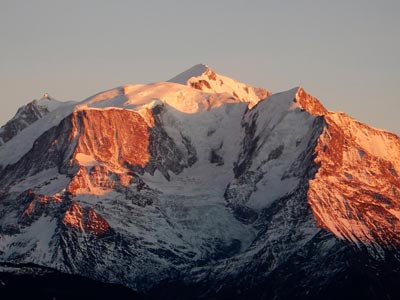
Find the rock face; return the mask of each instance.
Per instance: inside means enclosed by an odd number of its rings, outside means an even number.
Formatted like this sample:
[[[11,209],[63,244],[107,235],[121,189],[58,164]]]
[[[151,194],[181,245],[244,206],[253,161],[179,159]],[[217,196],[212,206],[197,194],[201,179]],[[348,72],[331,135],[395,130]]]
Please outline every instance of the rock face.
[[[117,283],[155,298],[178,299],[320,299],[351,299],[362,294],[367,299],[378,299],[384,296],[396,297],[399,293],[396,283],[400,276],[399,250],[400,188],[400,139],[391,133],[371,128],[343,114],[328,112],[318,100],[299,88],[275,94],[240,83],[216,73],[207,66],[198,65],[167,82],[148,85],[125,86],[97,94],[75,105],[57,109],[13,137],[13,141],[0,146],[0,260],[14,265],[30,263],[108,283]],[[12,148],[25,142],[24,147]],[[31,142],[26,136],[35,137]]]
[[[334,233],[338,237],[351,241],[357,245],[363,244],[377,255],[384,255],[384,248],[393,248],[397,249],[400,244],[399,234],[400,226],[399,220],[400,212],[400,180],[398,173],[400,166],[400,139],[396,135],[371,128],[343,114],[331,113],[324,116],[327,124],[315,150],[317,154],[316,161],[321,165],[314,179],[310,183],[310,189],[308,193],[309,202],[319,225]]]
[[[106,233],[109,228],[109,225],[106,220],[96,213],[94,209],[90,208],[84,209],[80,205],[75,202],[72,202],[71,206],[66,212],[62,221],[64,225],[83,232],[87,232],[95,235],[100,236]]]
[[[84,193],[91,194],[102,194],[114,188],[116,181],[123,186],[128,186],[133,177],[129,175],[129,166],[142,168],[150,161],[150,153],[148,152],[150,135],[147,124],[141,116],[135,112],[124,110],[88,110],[74,113],[72,121],[72,132],[68,140],[76,145],[72,156],[73,164],[80,165],[80,168],[71,181],[68,188],[69,192],[75,195]]]

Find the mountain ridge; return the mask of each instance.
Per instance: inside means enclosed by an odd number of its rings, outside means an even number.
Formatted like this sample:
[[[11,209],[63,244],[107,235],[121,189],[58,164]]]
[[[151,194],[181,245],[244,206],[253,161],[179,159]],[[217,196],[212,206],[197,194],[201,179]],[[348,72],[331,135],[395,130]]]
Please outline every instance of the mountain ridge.
[[[21,131],[47,114],[56,109],[67,104],[67,103],[59,101],[53,98],[46,92],[39,100],[33,100],[27,104],[19,108],[15,116],[0,128],[0,145],[2,145],[10,140]]]

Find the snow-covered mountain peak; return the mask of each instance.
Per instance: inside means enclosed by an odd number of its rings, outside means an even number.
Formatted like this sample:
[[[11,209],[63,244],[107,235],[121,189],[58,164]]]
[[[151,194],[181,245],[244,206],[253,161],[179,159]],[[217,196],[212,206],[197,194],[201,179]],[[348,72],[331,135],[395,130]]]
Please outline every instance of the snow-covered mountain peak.
[[[238,101],[243,102],[249,102],[249,106],[252,107],[261,100],[266,98],[272,94],[271,92],[263,88],[257,88],[247,84],[239,82],[236,80],[219,74],[205,64],[198,64],[169,80],[169,82],[177,83],[189,86],[194,89],[200,90],[205,92],[222,93],[226,93]]]
[[[4,145],[0,151],[0,157],[4,155],[3,165],[14,162],[29,150],[35,140],[42,133],[52,127],[59,118],[68,116],[72,111],[81,111],[91,109],[125,109],[137,112],[142,116],[148,125],[152,128],[153,120],[150,110],[159,104],[164,104],[174,110],[188,114],[192,114],[217,108],[228,103],[247,102],[250,108],[272,93],[262,88],[255,88],[249,85],[237,82],[233,79],[217,74],[206,65],[197,65],[181,74],[181,78],[190,78],[185,86],[172,81],[155,83],[146,85],[142,84],[128,85],[101,92],[78,103],[64,102],[57,101],[47,93],[40,100],[35,100],[26,106],[34,113],[29,113],[29,120],[18,120],[18,130],[14,130],[14,120],[10,125],[10,130],[2,130],[0,145],[5,143],[34,122],[51,112],[50,117],[26,132],[20,140],[24,140],[23,147],[18,147],[19,151],[15,151],[16,142],[9,145]]]
[[[174,77],[167,81],[181,84],[186,85],[190,78],[194,77],[198,77],[208,72],[213,72],[213,70],[206,65],[204,64],[197,64],[192,67]]]
[[[164,104],[180,112],[191,114],[213,109],[227,103],[241,102],[227,94],[223,93],[205,92],[175,83],[169,82],[156,82],[158,83],[147,84],[125,85],[125,86],[109,90],[95,95],[79,103],[75,108],[75,111],[91,109],[108,109],[115,108],[126,109],[139,112],[149,109],[160,104]]]
[[[57,100],[51,96],[50,95],[50,94],[46,92],[43,95],[39,100],[34,100],[37,104],[38,105],[42,107],[47,109],[49,112],[54,110],[60,107],[61,106],[68,104],[68,102],[64,102]]]
[[[46,115],[62,107],[67,106],[71,104],[71,102],[65,102],[59,101],[53,98],[46,92],[39,100],[33,100],[25,105],[20,107],[13,118],[6,123],[0,130],[0,146],[6,143],[32,124]]]

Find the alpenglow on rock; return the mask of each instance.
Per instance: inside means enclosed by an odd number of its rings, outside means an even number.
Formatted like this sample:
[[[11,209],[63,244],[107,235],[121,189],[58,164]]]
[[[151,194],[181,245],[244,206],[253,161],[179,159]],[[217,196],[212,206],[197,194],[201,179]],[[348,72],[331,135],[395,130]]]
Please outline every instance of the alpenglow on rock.
[[[299,87],[275,95],[263,88],[257,88],[218,74],[206,65],[197,65],[168,81],[150,84],[127,85],[99,93],[80,102],[59,103],[49,106],[41,105],[47,101],[56,101],[47,96],[20,109],[15,117],[2,127],[0,157],[0,274],[18,274],[18,269],[30,266],[28,273],[34,275],[36,268],[48,268],[67,274],[77,274],[100,282],[120,284],[150,298],[181,299],[341,299],[396,297],[400,293],[396,283],[400,278],[400,138],[394,134],[367,126],[344,114],[327,111],[319,101]]]

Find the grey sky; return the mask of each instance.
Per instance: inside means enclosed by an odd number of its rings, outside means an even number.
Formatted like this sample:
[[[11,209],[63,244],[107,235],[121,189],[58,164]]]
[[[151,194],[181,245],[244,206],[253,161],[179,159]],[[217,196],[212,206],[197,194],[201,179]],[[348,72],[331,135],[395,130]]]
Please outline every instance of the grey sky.
[[[231,0],[215,1],[73,1],[34,1],[0,0],[0,79],[1,99],[0,123],[4,124],[15,112],[18,107],[46,92],[59,100],[81,100],[99,91],[129,83],[143,83],[165,80],[198,63],[205,63],[224,75],[277,92],[301,85],[310,93],[319,98],[328,109],[344,111],[354,117],[373,126],[383,128],[400,134],[399,101],[398,90],[400,82],[400,1],[310,1],[237,1]]]

